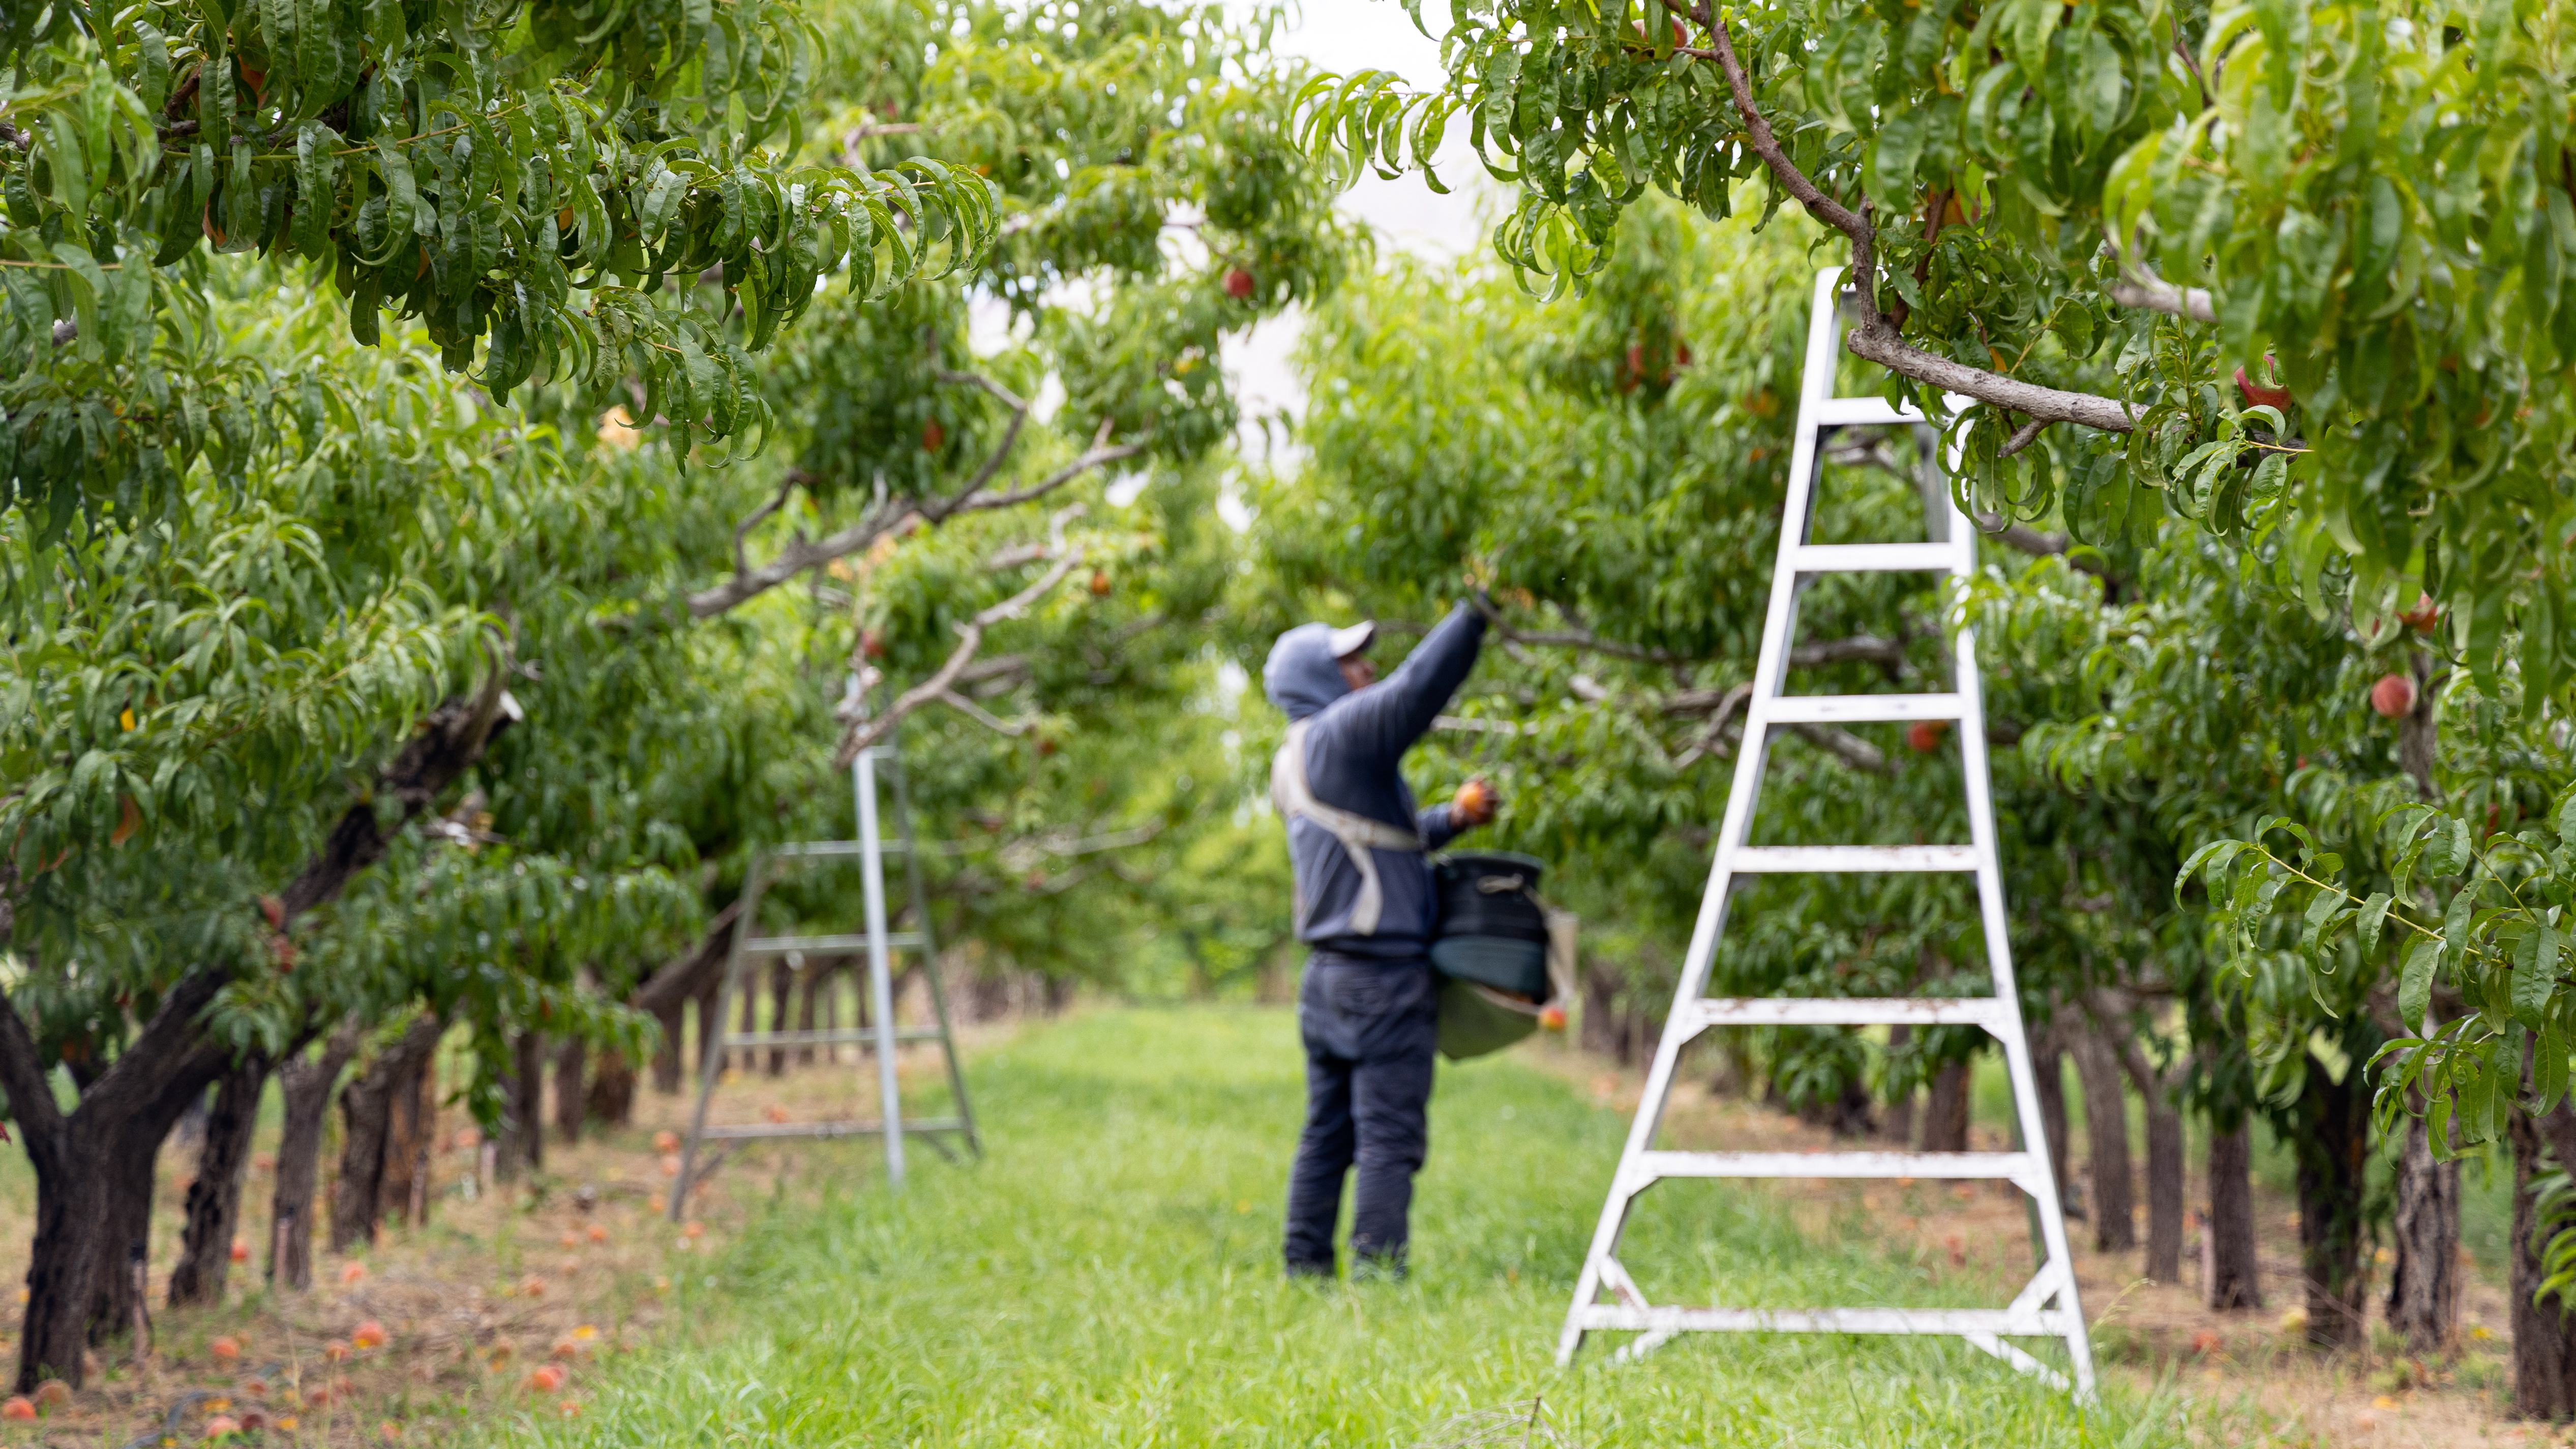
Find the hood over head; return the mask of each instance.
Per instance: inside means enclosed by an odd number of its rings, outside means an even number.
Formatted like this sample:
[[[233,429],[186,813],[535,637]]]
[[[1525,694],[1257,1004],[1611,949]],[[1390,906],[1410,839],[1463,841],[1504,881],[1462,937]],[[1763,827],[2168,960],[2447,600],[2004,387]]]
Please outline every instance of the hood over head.
[[[1283,633],[1275,643],[1264,667],[1263,681],[1267,697],[1293,721],[1311,716],[1351,691],[1340,670],[1334,646],[1336,632],[1323,623],[1307,623]]]

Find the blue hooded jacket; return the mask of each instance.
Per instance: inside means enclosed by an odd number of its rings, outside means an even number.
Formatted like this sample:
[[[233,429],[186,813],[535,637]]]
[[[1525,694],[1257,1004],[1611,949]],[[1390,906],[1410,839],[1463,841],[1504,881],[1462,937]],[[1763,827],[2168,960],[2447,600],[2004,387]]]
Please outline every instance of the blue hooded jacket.
[[[1420,810],[1398,770],[1403,755],[1430,727],[1475,664],[1487,623],[1481,613],[1463,604],[1424,638],[1393,673],[1361,691],[1350,691],[1330,648],[1331,629],[1322,624],[1305,624],[1282,635],[1270,653],[1263,675],[1266,694],[1292,721],[1313,718],[1305,739],[1307,782],[1317,801],[1401,828],[1417,829],[1427,850],[1438,849],[1456,835],[1447,804]],[[1321,950],[1351,956],[1396,960],[1424,957],[1437,922],[1431,870],[1421,853],[1376,849],[1383,904],[1376,934],[1352,935],[1349,920],[1361,886],[1361,875],[1336,837],[1308,820],[1290,819],[1288,838],[1300,899],[1311,904],[1300,938]]]

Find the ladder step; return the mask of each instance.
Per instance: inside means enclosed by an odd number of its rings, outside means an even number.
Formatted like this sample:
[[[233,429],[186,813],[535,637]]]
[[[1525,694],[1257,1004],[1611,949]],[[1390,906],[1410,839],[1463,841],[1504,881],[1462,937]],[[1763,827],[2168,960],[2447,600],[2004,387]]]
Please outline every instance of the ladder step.
[[[2071,1330],[2071,1317],[2059,1310],[1844,1308],[1777,1310],[1634,1306],[1622,1304],[1579,1305],[1573,1311],[1574,1326],[1589,1330],[1812,1332],[1871,1334],[1996,1334],[2018,1336],[2059,1336]]]
[[[874,1046],[878,1035],[872,1028],[839,1028],[835,1029],[738,1032],[723,1032],[719,1045],[724,1049],[745,1047],[851,1044]],[[901,1027],[893,1033],[898,1042],[942,1039],[937,1027]]]
[[[884,1135],[883,1121],[859,1120],[807,1123],[711,1125],[699,1133],[701,1140],[751,1140],[802,1137],[826,1138],[847,1136]],[[907,1135],[965,1131],[965,1125],[958,1117],[945,1117],[902,1122],[902,1131]]]
[[[1727,1025],[1996,1025],[2005,1018],[2004,1003],[1990,998],[1704,998],[1684,1008],[1690,1018],[1701,1027]]]
[[[1951,543],[1902,543],[1837,545],[1801,545],[1790,550],[1790,567],[1798,574],[1900,571],[1944,571],[1958,569],[1963,562],[1959,548]]]
[[[869,937],[864,934],[835,934],[831,935],[752,938],[741,943],[745,955],[783,955],[791,953],[824,954],[845,954],[863,952],[869,947]],[[919,932],[890,932],[885,939],[889,949],[919,948],[924,942]]]
[[[1805,416],[1810,423],[1819,427],[1855,425],[1910,423],[1924,421],[1920,414],[1909,409],[1901,410],[1877,397],[1838,397],[1815,400],[1806,407]]]
[[[1977,862],[1973,846],[1939,845],[1935,846],[1860,846],[1740,847],[1730,854],[1728,868],[1736,873],[1940,872],[1976,870]]]
[[[1625,1176],[1631,1195],[1657,1180],[1672,1178],[1781,1178],[1836,1179],[1918,1178],[2022,1181],[2031,1168],[2031,1155],[2024,1152],[1720,1152],[1650,1151],[1638,1154]]]
[[[781,845],[771,848],[770,854],[781,857],[830,857],[859,856],[865,853],[864,843],[859,841],[817,841]],[[907,848],[901,840],[883,840],[878,847],[881,854],[899,854]]]
[[[1890,694],[1862,695],[1790,695],[1754,699],[1750,706],[1753,718],[1768,724],[1885,722],[1921,720],[1962,720],[1966,711],[1966,699],[1958,693]]]

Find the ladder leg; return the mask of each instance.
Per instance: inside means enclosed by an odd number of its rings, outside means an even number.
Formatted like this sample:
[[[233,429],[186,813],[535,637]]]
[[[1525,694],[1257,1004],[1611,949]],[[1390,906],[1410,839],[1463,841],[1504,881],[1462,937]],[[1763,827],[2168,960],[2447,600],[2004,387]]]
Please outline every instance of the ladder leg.
[[[897,1029],[894,1021],[885,897],[873,751],[862,750],[852,764],[859,828],[872,1009],[876,1017],[877,1060],[881,1099],[880,1113],[890,1185],[900,1188],[905,1178],[905,1157],[897,1072]]]
[[[923,944],[921,954],[957,1115],[969,1151],[980,1160],[981,1142],[973,1117],[942,978],[938,945],[930,915],[908,790],[908,779],[899,751],[900,725],[896,733],[897,753],[888,758],[899,835],[903,846],[910,907]]]
[[[765,853],[755,855],[744,886],[743,909],[736,919],[723,978],[713,1012],[700,1020],[701,1081],[691,1125],[683,1144],[681,1170],[675,1179],[668,1205],[668,1219],[675,1224],[682,1221],[711,1102],[723,1065],[724,1024],[739,990],[744,957],[743,944],[751,932],[765,888],[769,860]]]
[[[2020,1136],[2035,1165],[2029,1176],[2038,1226],[2049,1263],[2057,1270],[2056,1296],[2077,1397],[2089,1404],[2095,1396],[2094,1370],[2057,1183],[2050,1168],[2050,1144],[2039,1108],[2035,1072],[2011,959],[1993,812],[1974,629],[1960,630],[1955,651],[1955,686],[1967,700],[1959,734],[1973,845],[1978,855],[1977,890],[1995,995],[2005,1016],[1998,1030],[2006,1056]],[[1965,528],[1965,518],[1954,517],[1952,527]]]

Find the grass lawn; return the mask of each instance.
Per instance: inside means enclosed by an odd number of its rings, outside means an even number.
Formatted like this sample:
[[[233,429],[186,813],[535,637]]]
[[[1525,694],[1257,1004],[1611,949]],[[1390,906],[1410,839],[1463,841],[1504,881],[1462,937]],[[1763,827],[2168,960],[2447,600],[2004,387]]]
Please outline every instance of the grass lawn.
[[[1691,1336],[1634,1365],[1610,1367],[1595,1347],[1569,1372],[1551,1363],[1556,1332],[1625,1124],[1547,1071],[1507,1058],[1443,1068],[1414,1216],[1414,1276],[1405,1284],[1291,1285],[1277,1271],[1286,1163],[1300,1117],[1302,1073],[1290,1014],[1270,1009],[1103,1010],[1037,1028],[970,1063],[990,1152],[981,1166],[953,1167],[922,1151],[904,1192],[887,1193],[867,1144],[816,1145],[811,1163],[847,1164],[847,1188],[777,1205],[678,1291],[680,1329],[658,1347],[604,1364],[579,1419],[490,1418],[478,1432],[487,1443],[658,1445],[1384,1445],[1461,1442],[1445,1419],[1540,1398],[1563,1443],[1586,1445],[2014,1446],[2244,1442],[2261,1424],[2206,1421],[2192,1398],[2113,1385],[2092,1414],[1958,1342]],[[1675,1302],[1727,1290],[1740,1302],[1951,1302],[2001,1298],[1880,1250],[1859,1218],[1815,1242],[1788,1228],[1758,1188],[1674,1183],[1650,1196],[1632,1266]]]

